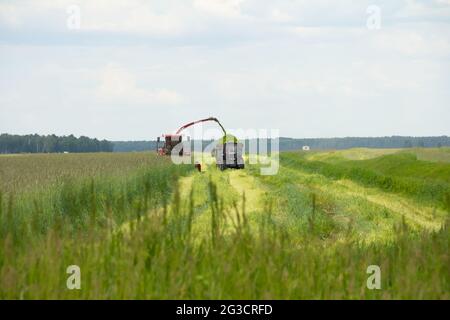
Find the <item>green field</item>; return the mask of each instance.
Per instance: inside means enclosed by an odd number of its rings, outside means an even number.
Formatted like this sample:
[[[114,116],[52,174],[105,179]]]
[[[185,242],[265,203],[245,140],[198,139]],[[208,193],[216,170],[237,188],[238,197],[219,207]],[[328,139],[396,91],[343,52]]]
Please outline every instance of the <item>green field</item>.
[[[261,176],[258,165],[247,165],[245,170],[218,171],[213,165],[200,174],[189,165],[175,166],[166,158],[150,153],[47,154],[0,156],[0,299],[340,299],[450,299],[449,221],[450,209],[450,148],[434,149],[354,149],[338,151],[284,152],[280,154],[280,171],[274,176]],[[81,290],[68,290],[66,268],[77,264],[81,271]],[[381,271],[381,289],[369,290],[365,284],[369,276],[366,271],[369,265],[378,265]]]

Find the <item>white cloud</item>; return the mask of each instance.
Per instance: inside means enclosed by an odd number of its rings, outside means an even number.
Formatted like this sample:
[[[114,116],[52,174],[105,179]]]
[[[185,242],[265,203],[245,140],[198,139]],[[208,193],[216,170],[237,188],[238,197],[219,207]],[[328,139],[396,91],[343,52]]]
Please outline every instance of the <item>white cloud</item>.
[[[0,3],[0,24],[13,29],[20,27],[24,30],[65,32],[66,22],[68,17],[67,8],[74,5],[79,6],[81,15],[81,27],[80,31],[85,33],[94,32],[130,33],[141,35],[156,35],[160,36],[185,34],[192,32],[204,31],[208,29],[207,24],[214,18],[232,19],[242,17],[240,5],[243,0],[196,0],[188,1],[180,0],[159,2],[143,0],[98,0],[94,1],[88,0],[40,0],[39,2],[27,0],[23,0],[14,5]]]
[[[15,28],[19,27],[21,24],[21,19],[20,14],[18,11],[17,7],[11,4],[1,3],[0,4],[0,22],[4,23],[9,26]]]
[[[443,18],[448,17],[450,13],[450,0],[406,0],[403,6],[401,6],[394,16],[396,18],[401,18],[409,20],[431,20],[434,18]]]
[[[165,88],[147,89],[138,86],[134,75],[122,67],[110,64],[100,72],[100,84],[97,90],[97,96],[103,101],[116,104],[125,104],[129,106],[138,105],[146,105],[150,106],[157,105],[170,105],[182,103],[182,97],[176,92]]]
[[[371,33],[369,39],[371,47],[378,52],[394,52],[406,57],[418,57],[422,58],[426,56],[436,58],[447,58],[450,54],[450,26],[444,26],[433,27],[427,26],[421,26],[421,28],[413,28],[409,27],[397,28],[382,28],[380,31]]]
[[[286,12],[280,10],[280,9],[275,8],[271,10],[270,15],[270,20],[276,22],[290,22],[294,20],[294,18]]]
[[[214,16],[224,17],[231,18],[229,17],[235,18],[241,16],[241,4],[244,0],[194,0],[193,7],[198,10]]]
[[[296,36],[300,39],[317,42],[325,42],[327,43],[336,41],[347,42],[351,42],[367,34],[367,30],[362,28],[358,28],[342,27],[338,28],[328,27],[292,27],[288,29],[290,33],[294,34]]]
[[[178,9],[163,13],[156,13],[153,7],[146,1],[137,0],[119,1],[106,1],[102,0],[100,6],[98,1],[90,1],[86,2],[81,6],[82,12],[82,29],[89,31],[126,32],[146,34],[154,34],[163,35],[178,34],[182,32],[185,22],[180,14],[184,7],[179,7]]]
[[[421,134],[450,134],[447,120],[450,116],[449,99],[450,16],[448,0],[376,0],[382,11],[381,30],[371,31],[366,28],[366,7],[375,1],[279,0],[275,1],[245,0],[20,0],[0,1],[0,127],[9,132],[47,132],[74,133],[118,139],[149,138],[188,120],[215,115],[230,127],[254,126],[284,129],[280,134],[295,136]],[[81,11],[81,30],[73,31],[66,29],[67,5],[79,4]],[[116,129],[126,120],[130,128],[119,133]],[[150,117],[167,119],[147,126]],[[298,119],[307,116],[309,120],[300,124]]]

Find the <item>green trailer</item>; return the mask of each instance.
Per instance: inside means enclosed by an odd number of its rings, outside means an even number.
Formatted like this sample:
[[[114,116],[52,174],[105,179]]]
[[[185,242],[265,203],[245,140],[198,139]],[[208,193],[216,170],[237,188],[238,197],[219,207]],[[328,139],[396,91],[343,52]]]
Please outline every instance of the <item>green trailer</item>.
[[[220,139],[216,141],[216,145],[212,152],[213,157],[215,157],[217,166],[220,170],[224,170],[228,168],[239,169],[244,169],[243,149],[243,144],[239,142],[235,136],[227,134]]]

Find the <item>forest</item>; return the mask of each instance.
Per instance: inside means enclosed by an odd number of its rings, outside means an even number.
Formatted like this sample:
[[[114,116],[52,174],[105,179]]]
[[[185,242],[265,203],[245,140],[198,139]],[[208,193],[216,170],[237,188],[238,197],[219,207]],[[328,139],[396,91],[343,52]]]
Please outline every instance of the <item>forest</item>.
[[[66,136],[46,135],[40,135],[36,134],[28,135],[22,135],[0,134],[0,154],[15,153],[52,153],[73,152],[77,153],[86,152],[113,152],[113,144],[106,140],[102,140],[94,139],[83,136],[78,138],[73,135]]]
[[[33,135],[22,135],[0,134],[0,154],[15,153],[50,153],[73,152],[128,152],[151,151],[156,150],[156,141],[115,141],[99,140],[95,138],[89,138],[84,136],[76,137],[72,135],[67,136],[45,135],[31,134]],[[407,136],[389,136],[385,137],[353,137],[331,138],[291,138],[283,137],[279,138],[279,150],[284,151],[301,149],[304,146],[309,146],[311,149],[320,150],[359,148],[437,148],[450,146],[450,137],[446,136],[417,137]],[[247,153],[249,150],[249,145],[255,141],[244,140]],[[213,141],[203,141],[203,148]],[[271,149],[269,140],[269,149]],[[190,141],[194,144],[194,140]]]

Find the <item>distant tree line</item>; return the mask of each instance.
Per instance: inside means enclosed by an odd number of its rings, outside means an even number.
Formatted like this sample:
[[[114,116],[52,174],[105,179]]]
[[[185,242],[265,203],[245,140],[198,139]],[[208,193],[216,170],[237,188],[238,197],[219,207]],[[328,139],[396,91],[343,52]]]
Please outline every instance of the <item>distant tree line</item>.
[[[31,135],[20,135],[0,134],[0,153],[47,153],[70,152],[113,152],[113,143],[109,141],[105,140],[92,139],[84,136],[78,138],[73,135],[66,136],[46,135],[39,135],[35,134]]]
[[[446,136],[424,137],[393,136],[387,137],[355,137],[333,138],[312,138],[298,139],[281,137],[279,140],[279,150],[283,151],[300,149],[304,146],[308,146],[312,149],[344,149],[360,147],[373,148],[392,148],[439,147],[450,146],[450,137]],[[156,150],[156,141],[114,141],[114,152],[147,151],[152,151]],[[204,148],[214,140],[203,141],[203,148]],[[248,152],[249,141],[244,141]],[[269,148],[271,143],[269,139]],[[192,144],[195,141],[191,140]]]
[[[156,150],[156,141],[113,141],[113,151],[116,152],[131,152],[148,151],[152,151]]]
[[[72,135],[67,136],[45,135],[20,135],[0,134],[0,153],[41,153],[64,152],[123,152],[146,151],[156,151],[156,141],[112,141],[93,139],[84,136],[76,137]],[[304,146],[308,146],[312,149],[343,149],[359,147],[376,148],[395,148],[434,147],[450,147],[450,137],[446,136],[424,137],[391,136],[389,137],[355,137],[333,138],[309,138],[303,139],[287,138],[283,137],[279,139],[279,150],[281,151],[301,149]],[[213,141],[209,141],[203,141],[203,148]],[[245,141],[246,148],[248,151],[249,141]]]
[[[423,137],[401,136],[390,136],[388,137],[355,137],[333,138],[318,138],[304,139],[280,138],[279,142],[280,146],[280,150],[293,150],[302,148],[304,146],[308,146],[312,149],[344,149],[360,147],[373,148],[407,148],[422,147],[426,148],[433,147],[439,147],[450,146],[450,137],[446,136]]]

